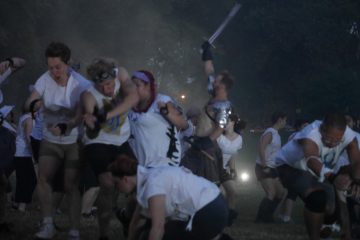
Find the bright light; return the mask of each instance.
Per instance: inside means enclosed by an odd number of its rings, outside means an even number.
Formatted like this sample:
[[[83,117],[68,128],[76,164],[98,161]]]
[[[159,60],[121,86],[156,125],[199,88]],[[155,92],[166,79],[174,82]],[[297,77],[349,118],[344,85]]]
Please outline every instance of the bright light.
[[[181,95],[181,99],[185,99],[187,97],[184,95],[185,94]]]
[[[239,177],[242,182],[247,182],[248,181],[250,177],[248,173],[246,172],[241,172],[240,176]]]

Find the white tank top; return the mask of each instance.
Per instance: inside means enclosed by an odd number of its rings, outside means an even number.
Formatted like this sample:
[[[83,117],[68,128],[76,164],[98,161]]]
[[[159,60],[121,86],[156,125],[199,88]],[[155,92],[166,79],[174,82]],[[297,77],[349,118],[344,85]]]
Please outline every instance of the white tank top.
[[[242,137],[243,136],[239,135],[233,140],[228,139],[226,136],[222,135],[217,139],[217,141],[219,146],[222,151],[223,155],[223,167],[224,169],[227,167],[228,163],[232,156],[238,152],[242,147],[243,142]]]
[[[171,124],[160,114],[157,102],[165,102],[163,103],[171,102],[175,103],[170,97],[161,94],[157,94],[156,98],[150,107],[147,112],[138,112],[130,111],[129,115],[132,137],[129,142],[138,160],[139,165],[148,167],[167,166],[178,166],[181,159],[181,148],[179,132],[174,125]]]
[[[101,129],[98,136],[93,139],[87,137],[86,133],[84,133],[83,141],[85,145],[96,143],[109,144],[119,146],[123,144],[123,143],[127,141],[130,135],[130,127],[127,115],[127,113],[120,115],[110,119],[101,125]],[[100,110],[104,108],[111,108],[117,104],[121,101],[120,96],[120,81],[116,80],[115,82],[114,97],[109,97],[105,96],[101,93],[94,87],[92,87],[86,91],[92,94],[96,101],[96,105]]]
[[[20,117],[17,129],[16,144],[16,149],[15,156],[18,157],[30,157],[32,156],[31,149],[31,145],[30,147],[26,140],[25,125],[25,121],[30,118],[31,118],[31,114],[30,113],[26,113],[28,114],[25,114]]]
[[[263,134],[261,136],[262,139],[267,133],[271,133],[272,135],[272,140],[265,148],[265,160],[266,166],[273,168],[275,167],[275,159],[274,159],[277,152],[280,150],[281,146],[281,138],[277,130],[273,128],[267,128]],[[260,164],[262,164],[262,162],[259,155],[258,156],[255,163]]]
[[[310,124],[301,131],[296,134],[293,139],[283,146],[276,156],[276,164],[277,166],[285,164],[298,168],[302,169],[307,170],[306,164],[304,164],[304,153],[302,147],[298,141],[302,139],[310,139],[317,145],[319,150],[318,155],[322,162],[326,167],[331,169],[335,169],[340,157],[344,152],[348,144],[356,137],[356,133],[348,127],[346,127],[343,137],[342,141],[337,146],[333,148],[329,148],[325,146],[322,142],[322,138],[320,133],[320,129],[321,121],[315,121]]]

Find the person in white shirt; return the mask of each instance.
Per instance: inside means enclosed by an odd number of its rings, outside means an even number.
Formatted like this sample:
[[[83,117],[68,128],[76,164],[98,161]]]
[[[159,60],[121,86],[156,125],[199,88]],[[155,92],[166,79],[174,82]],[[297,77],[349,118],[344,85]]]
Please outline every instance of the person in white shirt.
[[[141,166],[149,167],[168,166],[178,166],[181,158],[180,130],[186,129],[188,125],[181,111],[174,100],[168,96],[158,93],[156,87],[154,76],[149,71],[141,70],[133,73],[132,80],[136,86],[137,91],[139,98],[139,102],[129,113],[129,117],[131,129],[131,139],[130,143],[135,155]]]
[[[296,134],[292,140],[282,147],[275,157],[275,164],[279,173],[280,179],[286,188],[296,193],[303,200],[305,205],[304,216],[308,234],[311,240],[320,239],[321,226],[327,219],[335,214],[335,204],[336,192],[341,192],[348,191],[355,199],[359,199],[360,195],[360,153],[355,132],[347,127],[345,118],[342,114],[334,113],[326,115],[323,121],[315,121]],[[350,163],[348,171],[343,172],[335,172],[337,166],[339,162],[340,156],[346,151],[349,157]],[[343,220],[342,230],[346,239],[351,239],[349,228]],[[340,217],[344,213],[341,201],[337,201],[340,203]],[[346,197],[338,195],[340,200]]]
[[[241,135],[234,131],[234,125],[240,121],[239,117],[235,114],[231,114],[229,118],[229,123],[225,128],[224,133],[217,138],[217,142],[222,152],[223,158],[223,164],[222,168],[224,169],[226,177],[224,179],[222,186],[224,188],[229,208],[229,218],[228,225],[231,225],[238,214],[235,209],[236,191],[235,181],[237,176],[235,163],[235,159],[236,155],[241,148],[243,144],[243,140]]]
[[[259,153],[256,160],[255,172],[257,179],[260,183],[265,192],[265,196],[262,200],[259,206],[255,222],[261,222],[266,223],[274,221],[273,215],[275,211],[282,199],[285,193],[285,190],[280,181],[278,175],[275,165],[275,161],[274,157],[281,147],[281,138],[278,132],[281,129],[286,126],[287,117],[285,113],[279,112],[273,113],[271,118],[272,126],[266,129],[264,133],[261,135],[259,143]]]
[[[27,102],[30,112],[38,111],[41,100],[44,116],[43,139],[41,143],[39,157],[39,167],[37,190],[43,219],[40,231],[36,233],[36,237],[42,239],[51,239],[57,233],[53,223],[52,210],[52,188],[50,182],[59,166],[63,160],[65,164],[64,188],[69,197],[70,203],[69,215],[70,219],[69,239],[79,239],[80,205],[80,196],[78,188],[79,169],[80,165],[78,145],[77,143],[78,135],[78,128],[81,118],[80,97],[81,93],[90,87],[90,82],[69,67],[69,62],[71,55],[71,51],[65,44],[58,42],[53,42],[48,45],[45,53],[48,69],[36,82],[33,90]]]
[[[33,121],[31,113],[27,112],[23,106],[23,113],[20,117],[17,129],[16,146],[15,159],[14,157],[16,176],[16,183],[15,202],[19,211],[26,211],[26,205],[30,203],[32,199],[33,191],[35,190],[36,182],[36,176],[32,156],[30,137],[32,131],[33,125]]]
[[[181,167],[164,166],[155,168],[146,168],[137,164],[136,160],[125,156],[121,156],[109,166],[115,180],[117,189],[121,192],[126,193],[130,193],[136,190],[136,196],[138,204],[131,222],[128,239],[136,239],[141,232],[140,229],[145,218],[150,220],[151,224],[148,240],[162,240],[186,239],[191,240],[200,239],[205,240],[218,239],[226,225],[228,213],[226,203],[217,186],[203,178],[193,174],[188,169]]]
[[[117,66],[113,60],[101,58],[95,60],[87,69],[89,79],[94,82],[94,86],[85,91],[82,95],[82,104],[84,107],[84,122],[86,127],[83,139],[84,147],[82,157],[89,162],[97,177],[100,187],[97,200],[98,210],[98,220],[100,235],[100,239],[107,239],[109,224],[112,216],[114,193],[114,187],[111,174],[108,169],[109,164],[120,154],[134,155],[127,141],[130,135],[130,126],[127,114],[128,110],[136,105],[138,101],[138,97],[135,86],[132,82],[125,68]],[[106,120],[105,115],[115,108],[120,108],[123,104],[129,107],[123,107],[124,112]]]

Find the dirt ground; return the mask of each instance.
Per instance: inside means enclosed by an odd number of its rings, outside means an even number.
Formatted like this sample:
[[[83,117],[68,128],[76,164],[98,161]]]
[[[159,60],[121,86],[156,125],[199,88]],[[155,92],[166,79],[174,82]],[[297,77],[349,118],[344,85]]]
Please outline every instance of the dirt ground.
[[[307,239],[302,217],[302,204],[299,199],[295,206],[293,216],[294,223],[288,224],[254,224],[254,218],[259,202],[263,195],[259,185],[253,179],[246,183],[238,183],[238,196],[237,209],[239,212],[239,216],[232,227],[225,230],[235,239],[240,240],[303,240]],[[34,239],[34,234],[37,229],[40,218],[38,211],[34,205],[28,212],[24,214],[10,208],[8,210],[8,221],[14,223],[14,233],[10,235],[0,235],[0,239],[18,239],[27,240]],[[81,233],[82,239],[89,240],[93,240],[98,239],[97,223],[95,218],[81,220]],[[66,203],[63,203],[63,209],[64,213],[56,216],[55,220],[57,225],[60,229],[55,239],[58,240],[67,238],[68,219],[66,213]],[[122,225],[114,218],[111,223],[111,227],[110,240],[120,240],[124,239],[122,233]],[[122,201],[120,198],[120,205]]]

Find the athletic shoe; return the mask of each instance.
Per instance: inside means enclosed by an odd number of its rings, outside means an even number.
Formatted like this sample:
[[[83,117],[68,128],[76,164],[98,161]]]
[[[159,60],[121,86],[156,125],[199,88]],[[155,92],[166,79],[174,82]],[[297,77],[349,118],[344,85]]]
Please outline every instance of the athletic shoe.
[[[42,223],[41,228],[40,226],[40,231],[35,234],[36,239],[51,239],[56,235],[56,231],[55,226],[51,223]]]
[[[339,225],[335,223],[334,224],[330,224],[330,225],[323,224],[320,231],[320,238],[323,239],[329,239],[333,232],[340,232],[341,229]]]

